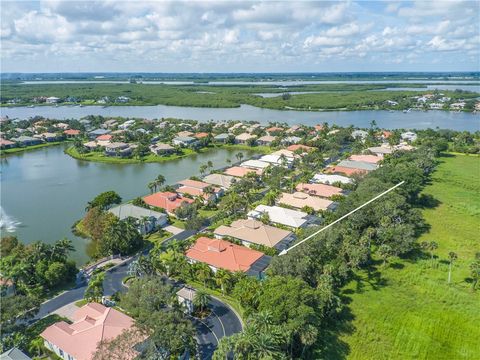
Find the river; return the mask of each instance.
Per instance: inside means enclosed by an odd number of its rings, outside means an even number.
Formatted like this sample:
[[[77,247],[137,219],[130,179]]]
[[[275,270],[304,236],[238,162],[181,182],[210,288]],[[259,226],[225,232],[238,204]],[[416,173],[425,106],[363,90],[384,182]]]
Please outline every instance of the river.
[[[147,184],[159,174],[165,175],[167,185],[199,173],[199,166],[211,160],[216,169],[227,165],[227,159],[234,161],[237,150],[214,149],[207,152],[164,163],[130,164],[111,164],[82,161],[76,160],[63,153],[64,146],[55,146],[23,153],[11,155],[1,159],[1,210],[2,222],[25,243],[41,240],[50,243],[65,236],[73,240],[76,251],[72,256],[80,265],[88,260],[86,253],[87,240],[73,236],[70,230],[72,224],[83,216],[86,203],[101,192],[111,190],[117,191],[125,201],[148,193]],[[242,151],[246,157],[254,155],[252,151]]]
[[[399,111],[391,112],[384,110],[347,111],[330,111],[326,112],[285,110],[275,110],[260,108],[248,105],[243,105],[237,108],[205,108],[158,105],[156,106],[114,106],[110,107],[92,106],[81,107],[77,106],[40,106],[32,108],[26,107],[0,107],[1,116],[24,119],[38,115],[49,118],[62,119],[80,118],[89,115],[135,117],[151,119],[168,118],[190,119],[199,121],[246,120],[258,121],[264,124],[273,121],[285,122],[289,124],[299,124],[312,125],[325,122],[342,126],[369,127],[370,121],[375,120],[380,127],[388,129],[400,128],[411,129],[439,128],[446,129],[476,131],[480,129],[480,115],[462,112],[458,113],[445,111],[412,111],[405,113]]]

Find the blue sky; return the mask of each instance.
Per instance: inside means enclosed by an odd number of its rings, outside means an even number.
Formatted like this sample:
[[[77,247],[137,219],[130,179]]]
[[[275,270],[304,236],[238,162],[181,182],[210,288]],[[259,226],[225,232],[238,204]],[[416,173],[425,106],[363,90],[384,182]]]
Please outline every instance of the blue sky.
[[[318,72],[341,71],[465,71],[480,70],[480,6],[478,1],[458,1],[371,2],[367,1],[296,1],[190,1],[186,2],[144,1],[1,1],[1,71],[6,72],[78,72],[90,71],[175,72]]]

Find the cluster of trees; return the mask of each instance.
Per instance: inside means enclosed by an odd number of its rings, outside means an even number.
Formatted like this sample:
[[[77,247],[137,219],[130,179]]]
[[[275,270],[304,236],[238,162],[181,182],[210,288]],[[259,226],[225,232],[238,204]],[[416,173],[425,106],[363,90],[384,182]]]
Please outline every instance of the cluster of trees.
[[[101,194],[88,203],[87,212],[81,223],[83,232],[91,238],[93,245],[90,250],[90,256],[94,258],[99,258],[113,254],[128,255],[134,253],[143,246],[143,239],[138,230],[138,226],[135,219],[131,218],[120,220],[114,215],[107,211],[112,205],[121,203],[121,197],[113,191],[109,191]]]
[[[474,154],[480,154],[480,131],[473,132],[448,130],[449,129],[436,130],[429,129],[425,130],[417,131],[418,138],[416,142],[419,144],[433,148],[439,153],[448,150],[461,153]]]

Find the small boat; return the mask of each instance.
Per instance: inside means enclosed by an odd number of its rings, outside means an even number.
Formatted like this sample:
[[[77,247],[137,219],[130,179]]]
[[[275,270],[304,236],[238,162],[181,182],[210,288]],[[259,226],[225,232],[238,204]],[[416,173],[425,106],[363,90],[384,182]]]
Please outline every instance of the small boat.
[[[28,108],[34,108],[36,106],[32,105],[29,105]]]

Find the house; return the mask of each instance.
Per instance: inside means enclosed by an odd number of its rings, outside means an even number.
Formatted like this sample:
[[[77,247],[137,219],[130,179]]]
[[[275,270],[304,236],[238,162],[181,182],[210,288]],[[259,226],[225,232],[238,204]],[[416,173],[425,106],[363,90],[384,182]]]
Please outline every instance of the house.
[[[207,201],[218,199],[223,193],[223,189],[216,187],[214,187],[210,184],[205,182],[194,180],[187,179],[177,182],[180,186],[176,189],[177,193],[183,195],[187,194],[194,197],[201,196]],[[207,188],[212,188],[212,193],[206,193]]]
[[[72,129],[68,129],[63,132],[64,134],[67,138],[71,138],[79,136],[81,133],[81,131],[79,130]]]
[[[253,219],[261,219],[263,214],[267,214],[271,223],[283,225],[295,229],[302,228],[314,223],[319,223],[319,218],[307,214],[307,213],[296,210],[289,209],[282,207],[276,206],[258,205],[255,209],[251,211],[247,214],[248,218]]]
[[[102,125],[103,129],[104,128],[110,129],[113,128],[118,125],[118,121],[114,119],[108,119],[110,120],[106,120]]]
[[[203,179],[203,181],[209,184],[218,186],[224,189],[229,189],[236,180],[233,176],[225,175],[224,174],[212,173],[213,174],[206,175]]]
[[[116,98],[116,101],[119,103],[126,103],[130,101],[130,98],[125,96],[120,96]]]
[[[358,139],[362,140],[363,141],[367,138],[368,134],[369,133],[363,130],[354,130],[351,134],[352,137],[357,140]]]
[[[257,139],[257,144],[260,145],[266,145],[268,146],[272,144],[272,142],[274,142],[276,138],[275,136],[267,135],[266,135]]]
[[[262,278],[265,270],[268,267],[271,257],[265,255],[261,252],[242,246],[234,244],[224,240],[207,238],[208,237],[201,237],[186,251],[185,255],[190,263],[200,262],[205,263],[215,272],[219,269],[224,269],[233,272],[243,272],[251,276]]]
[[[176,292],[178,303],[183,306],[185,309],[186,313],[190,314],[193,313],[194,309],[194,299],[196,294],[196,290],[190,287],[186,286],[185,286]]]
[[[378,147],[373,147],[367,148],[368,151],[376,155],[381,158],[382,158],[386,155],[393,153],[394,149],[390,146],[376,146]]]
[[[334,186],[323,184],[315,184],[301,183],[296,186],[297,191],[305,192],[313,196],[317,196],[325,198],[329,198],[335,195],[344,195],[343,189]]]
[[[406,141],[413,142],[417,139],[417,134],[413,132],[409,131],[408,131],[401,134],[401,139]]]
[[[135,120],[128,120],[124,122],[118,126],[119,129],[126,130],[130,127],[135,124]]]
[[[13,347],[0,355],[0,360],[31,360],[31,358],[24,354],[22,351],[15,347]]]
[[[294,136],[289,136],[282,139],[281,143],[285,145],[294,144],[296,144],[302,140],[300,137]]]
[[[97,137],[96,138],[95,140],[99,142],[110,142],[113,136],[109,134],[103,134],[105,135],[101,135]]]
[[[46,99],[46,103],[53,104],[55,104],[59,102],[60,98],[56,97],[52,97],[54,96],[50,97],[47,97]]]
[[[40,144],[42,143],[42,140],[37,138],[21,135],[23,136],[20,136],[15,138],[11,138],[10,140],[22,146],[28,146]]]
[[[256,136],[248,133],[243,133],[235,137],[235,143],[240,144],[246,144],[249,140],[256,139]]]
[[[177,133],[177,137],[191,137],[195,134],[193,132],[189,131],[181,131]]]
[[[112,142],[114,143],[109,143],[105,144],[105,154],[108,156],[122,156],[120,157],[128,156],[132,154],[132,149],[129,145],[129,144],[121,142]]]
[[[63,321],[58,322],[46,328],[40,335],[44,340],[45,346],[61,358],[67,360],[89,360],[93,358],[99,343],[114,339],[126,331],[134,327],[134,320],[130,317],[119,311],[105,306],[98,303],[88,303],[80,308],[73,315],[74,321],[71,325]],[[133,358],[125,354],[125,360]],[[132,341],[132,348],[136,343]]]
[[[388,100],[386,101],[387,105],[396,106],[400,103],[397,102],[392,100]]]
[[[54,127],[62,130],[65,130],[69,128],[69,124],[61,122],[54,124]]]
[[[198,140],[193,137],[187,136],[183,137],[175,137],[172,141],[173,144],[179,146],[185,147],[190,146],[196,143]]]
[[[286,133],[292,134],[300,130],[301,128],[301,126],[299,125],[292,125],[288,130],[287,128]]]
[[[278,135],[280,133],[284,131],[284,129],[280,127],[274,126],[273,127],[267,128],[266,131],[270,136],[274,135]]]
[[[460,110],[464,109],[464,108],[466,104],[465,102],[456,102],[458,103],[454,103],[450,104],[450,109],[455,110]]]
[[[220,134],[219,134],[215,136],[214,137],[214,141],[217,142],[221,143],[225,143],[229,136],[228,134],[224,133]]]
[[[242,241],[242,244],[246,246],[251,246],[252,244],[261,245],[281,250],[288,248],[289,244],[296,238],[292,232],[265,224],[260,221],[253,219],[240,219],[232,222],[230,226],[222,225],[213,231],[216,238],[230,237]]]
[[[56,133],[52,133],[46,132],[38,135],[34,135],[34,137],[37,137],[42,139],[46,142],[53,142],[58,140],[61,138]]]
[[[348,160],[355,161],[365,162],[369,163],[376,164],[382,160],[382,158],[375,155],[351,155]]]
[[[97,148],[98,146],[99,148],[99,144],[95,141],[90,141],[83,144],[83,146],[89,150],[93,150]]]
[[[158,143],[154,145],[152,145],[149,147],[151,152],[157,155],[161,155],[170,154],[174,152],[175,152],[175,148],[172,146],[168,144],[164,143]]]
[[[88,135],[90,139],[95,139],[99,136],[108,134],[112,131],[105,129],[96,129],[89,132]]]
[[[339,162],[337,166],[342,167],[349,168],[358,169],[366,171],[372,171],[377,169],[378,165],[374,163],[372,163],[361,161],[343,160]]]
[[[323,130],[324,126],[320,124],[318,124],[314,126],[315,131],[316,131],[318,132]]]
[[[443,109],[444,105],[443,103],[430,103],[429,105],[430,109],[435,110],[439,110]]]
[[[384,130],[385,131],[382,131],[380,135],[382,139],[386,139],[390,138],[393,134],[392,132]]]
[[[331,184],[339,183],[344,184],[348,184],[353,183],[353,180],[347,177],[339,175],[323,174],[315,174],[312,180],[311,181],[316,183]]]
[[[339,173],[343,174],[347,176],[352,176],[357,174],[359,175],[363,175],[367,173],[367,172],[368,171],[355,168],[348,167],[344,167],[338,165],[334,166],[328,166],[324,171],[325,173],[330,174],[335,173],[333,174]]]
[[[5,149],[11,148],[16,146],[15,145],[16,143],[12,141],[1,138],[0,139],[0,148]]]
[[[306,153],[311,151],[315,149],[315,148],[309,146],[298,144],[294,144],[287,147],[286,150],[293,152],[300,151],[301,149],[302,153]]]
[[[209,133],[205,132],[200,132],[193,135],[193,137],[197,138],[195,139],[200,139],[207,138],[209,135]]]
[[[301,192],[294,192],[293,194],[287,193],[282,193],[280,198],[278,202],[285,205],[300,209],[304,208],[306,206],[311,208],[316,211],[323,210],[332,210],[336,207],[336,203],[332,201],[324,199]]]
[[[294,152],[286,149],[281,149],[271,153],[271,155],[282,156],[282,155],[292,160],[292,162],[295,158],[299,158],[300,156],[295,154]]]
[[[250,173],[256,174],[257,175],[261,175],[263,171],[260,169],[252,169],[244,167],[236,166],[232,166],[234,167],[227,168],[224,172],[224,174],[231,176],[238,177],[243,177]]]
[[[260,161],[271,164],[274,166],[281,166],[288,167],[288,168],[292,167],[293,159],[285,156],[279,155],[269,154],[261,157],[259,160]]]
[[[252,159],[242,162],[240,166],[243,167],[263,170],[269,166],[271,164],[260,160]]]
[[[175,210],[184,204],[190,204],[194,202],[192,199],[181,197],[179,194],[171,192],[158,192],[151,195],[145,196],[143,199],[146,204],[166,210],[168,214],[175,215]]]
[[[123,205],[116,206],[108,210],[111,213],[116,216],[121,220],[123,220],[130,217],[135,219],[137,223],[139,232],[142,234],[146,234],[151,232],[164,225],[168,222],[168,216],[164,213],[158,212],[148,209],[130,204],[121,204]]]

